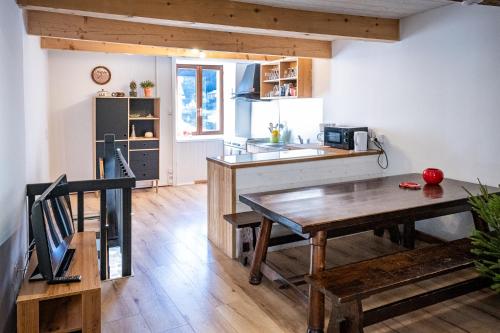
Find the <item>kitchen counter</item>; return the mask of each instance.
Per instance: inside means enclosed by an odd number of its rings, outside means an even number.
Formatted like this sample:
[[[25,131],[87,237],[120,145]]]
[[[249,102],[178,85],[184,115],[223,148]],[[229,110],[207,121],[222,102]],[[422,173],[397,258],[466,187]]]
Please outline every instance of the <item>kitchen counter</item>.
[[[302,145],[298,144],[290,144],[285,146],[288,150],[275,151],[271,152],[249,154],[212,157],[207,158],[207,160],[232,169],[239,168],[244,168],[262,166],[279,164],[296,163],[319,160],[354,157],[379,154],[378,150],[370,150],[363,152],[356,152],[349,150],[345,150],[311,144]]]
[[[239,201],[240,194],[287,189],[378,177],[382,175],[384,171],[377,165],[378,151],[374,150],[363,152],[357,152],[326,147],[316,144],[288,145],[278,144],[273,147],[281,149],[270,152],[207,158],[208,184],[208,211],[207,232],[209,240],[229,257],[234,258],[240,254],[241,229],[237,230],[223,219],[223,215],[241,212],[250,211],[249,207]],[[278,235],[284,231],[277,226],[273,228],[271,236]]]

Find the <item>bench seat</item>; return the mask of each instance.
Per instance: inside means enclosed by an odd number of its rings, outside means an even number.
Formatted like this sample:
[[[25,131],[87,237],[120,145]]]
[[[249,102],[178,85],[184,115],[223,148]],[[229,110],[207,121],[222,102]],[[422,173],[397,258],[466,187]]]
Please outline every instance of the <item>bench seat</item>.
[[[231,214],[223,215],[223,218],[228,222],[236,227],[237,229],[249,227],[259,227],[262,219],[261,215],[253,211],[247,211],[249,212],[244,212]]]
[[[362,328],[371,324],[464,294],[487,286],[487,282],[478,277],[433,291],[418,295],[373,309],[363,313],[361,300],[381,292],[471,267],[473,266],[473,255],[470,251],[472,242],[467,238],[446,243],[397,253],[333,268],[314,275],[306,275],[306,280],[312,287],[316,288],[332,299],[333,307],[328,332],[363,332]]]

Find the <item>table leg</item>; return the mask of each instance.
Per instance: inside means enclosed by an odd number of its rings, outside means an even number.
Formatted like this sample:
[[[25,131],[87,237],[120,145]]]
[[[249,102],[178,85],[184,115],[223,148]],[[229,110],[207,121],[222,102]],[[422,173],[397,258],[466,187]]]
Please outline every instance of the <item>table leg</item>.
[[[414,219],[410,219],[404,223],[403,230],[403,246],[409,249],[414,249],[415,247],[415,240],[416,234],[415,225],[415,221]]]
[[[251,266],[250,274],[250,278],[249,280],[250,284],[257,285],[261,283],[262,278],[261,267],[261,263],[266,260],[266,257],[268,248],[272,225],[272,221],[263,216],[260,228],[259,237],[255,248]]]
[[[474,211],[470,210],[472,215],[475,228],[475,229],[480,231],[487,232],[489,231],[489,227],[487,223]]]
[[[324,294],[317,290],[309,286],[308,333],[323,333],[324,325],[324,313],[325,303]],[[327,237],[326,231],[318,231],[312,235],[311,242],[311,248],[310,269],[309,274],[315,274],[324,271],[326,258],[325,253]]]
[[[398,225],[392,225],[387,228],[389,232],[391,242],[399,245],[400,243],[401,245],[401,236],[400,232],[399,227]]]

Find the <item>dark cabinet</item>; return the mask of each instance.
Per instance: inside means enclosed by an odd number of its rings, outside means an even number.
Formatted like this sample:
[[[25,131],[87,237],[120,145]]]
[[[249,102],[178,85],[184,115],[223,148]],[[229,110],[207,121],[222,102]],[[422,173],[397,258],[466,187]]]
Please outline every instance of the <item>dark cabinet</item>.
[[[128,140],[128,98],[97,98],[95,108],[95,126],[96,140],[104,140],[104,134],[115,134],[115,140]]]
[[[130,148],[131,150],[138,149],[158,149],[159,147],[159,141],[157,140],[141,140],[137,141],[131,141],[130,144]]]
[[[123,98],[95,97],[95,148],[94,146],[96,169],[100,159],[104,154],[104,134],[115,134],[115,146],[121,149],[122,154],[128,162],[130,167],[136,176],[136,180],[144,180],[155,181],[158,188],[159,170],[159,159],[160,107],[158,98]],[[134,127],[136,137],[129,137],[129,132]],[[153,132],[153,138],[145,137],[146,132]]]
[[[159,179],[159,152],[156,150],[141,151],[140,150],[136,151],[130,151],[130,166],[135,175],[137,180],[155,179]]]

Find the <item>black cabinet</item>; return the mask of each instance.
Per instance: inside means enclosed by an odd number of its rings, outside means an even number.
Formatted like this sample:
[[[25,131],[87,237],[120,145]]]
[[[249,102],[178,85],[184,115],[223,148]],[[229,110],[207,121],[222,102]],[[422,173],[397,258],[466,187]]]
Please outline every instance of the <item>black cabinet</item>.
[[[149,150],[147,151],[130,151],[130,166],[135,175],[137,180],[158,179],[159,177],[159,152],[156,150]]]
[[[121,149],[123,155],[128,162],[137,179],[135,180],[143,180],[156,181],[156,186],[158,186],[159,174],[159,159],[160,107],[158,98],[123,98],[95,97],[95,147],[94,145],[96,169],[100,159],[104,154],[104,134],[115,134],[115,146]],[[133,126],[137,137],[128,137]],[[153,138],[145,138],[146,132],[153,132]]]
[[[128,98],[97,98],[95,108],[95,125],[96,140],[104,140],[104,134],[115,134],[115,140],[128,140]]]
[[[157,140],[140,140],[138,141],[130,141],[130,148],[131,150],[144,149],[158,149],[159,147],[159,141]]]

